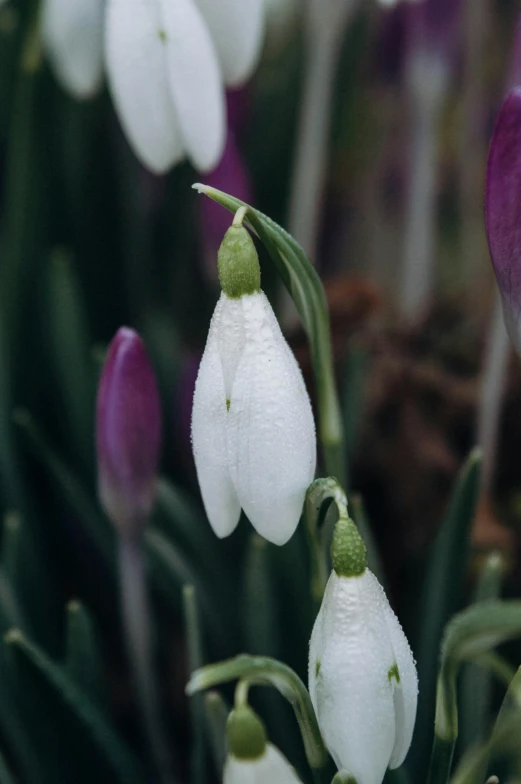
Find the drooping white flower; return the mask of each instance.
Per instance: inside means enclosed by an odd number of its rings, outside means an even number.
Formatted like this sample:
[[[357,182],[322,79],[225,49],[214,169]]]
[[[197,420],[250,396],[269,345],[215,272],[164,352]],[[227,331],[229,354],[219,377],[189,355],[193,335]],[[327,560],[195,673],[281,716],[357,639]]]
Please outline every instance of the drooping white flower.
[[[49,0],[44,0],[42,8],[42,37],[45,50],[58,80],[66,91],[79,99],[85,99],[93,96],[101,86],[103,70],[103,32],[105,8],[105,0]]]
[[[268,743],[263,754],[255,759],[241,759],[229,753],[225,764],[223,780],[223,784],[302,784],[294,769],[286,759],[276,747]]]
[[[408,642],[379,582],[365,564],[365,549],[352,521],[340,520],[336,527],[332,551],[334,568],[329,579],[311,637],[309,664],[309,691],[324,740],[339,769],[345,769],[361,784],[381,784],[387,768],[397,768],[404,760],[411,742],[415,721],[418,689],[416,668]]]
[[[299,367],[283,336],[270,304],[260,288],[260,273],[256,251],[248,233],[240,224],[229,228],[219,252],[219,275],[223,291],[214,313],[196,384],[192,417],[192,444],[199,483],[208,519],[219,538],[231,534],[238,522],[242,508],[260,535],[276,544],[283,545],[294,532],[300,518],[306,490],[313,478],[316,464],[316,444],[314,422],[309,399]]]
[[[216,165],[224,149],[225,133],[224,82],[237,85],[250,75],[259,54],[263,25],[263,0],[123,0],[108,0],[105,49],[109,86],[123,127],[136,154],[148,168],[156,172],[163,172],[187,155],[198,170],[207,172]]]

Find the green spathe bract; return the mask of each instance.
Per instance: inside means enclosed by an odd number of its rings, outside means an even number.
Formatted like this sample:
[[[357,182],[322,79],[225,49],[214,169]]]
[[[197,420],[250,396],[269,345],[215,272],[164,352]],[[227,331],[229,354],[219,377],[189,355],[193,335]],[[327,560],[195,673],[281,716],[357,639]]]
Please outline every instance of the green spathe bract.
[[[260,269],[258,257],[252,238],[242,224],[245,213],[244,208],[239,208],[232,225],[226,232],[218,252],[218,270],[219,278],[223,292],[231,299],[238,299],[245,295],[249,295],[260,292],[261,283],[260,278]]]
[[[342,517],[336,522],[331,549],[332,562],[334,570],[339,577],[354,577],[362,575],[365,571],[367,566],[367,555],[365,545],[354,522],[348,517]]]
[[[254,760],[260,758],[265,752],[267,739],[265,729],[263,723],[254,711],[248,705],[243,705],[233,710],[230,714],[227,724],[227,732],[229,748],[230,753],[238,759],[245,760]]]

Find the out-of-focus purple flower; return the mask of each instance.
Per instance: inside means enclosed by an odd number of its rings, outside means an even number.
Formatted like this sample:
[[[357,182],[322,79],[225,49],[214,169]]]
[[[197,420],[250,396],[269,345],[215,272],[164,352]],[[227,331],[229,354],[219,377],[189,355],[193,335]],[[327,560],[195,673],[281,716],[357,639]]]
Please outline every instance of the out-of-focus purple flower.
[[[492,262],[502,300],[506,327],[510,337],[518,352],[521,353],[521,89],[514,89],[509,93],[500,110],[490,145],[487,166],[485,197],[485,210],[486,230]]]
[[[409,29],[412,47],[427,50],[433,50],[446,57],[450,57],[457,41],[460,28],[462,4],[461,0],[423,0],[419,2],[411,3],[408,9],[409,21]]]
[[[98,488],[101,504],[109,517],[122,533],[132,536],[138,533],[151,511],[154,499],[161,438],[161,414],[159,397],[155,378],[142,340],[134,330],[124,327],[117,332],[110,345],[98,388],[96,433],[98,462]]]
[[[252,191],[249,176],[236,144],[233,132],[229,130],[225,151],[220,163],[210,174],[205,177],[205,184],[231,194],[236,197],[250,204],[252,199]],[[202,238],[206,269],[210,278],[217,281],[217,253],[223,238],[230,225],[229,212],[211,199],[203,199],[200,206],[201,212]]]

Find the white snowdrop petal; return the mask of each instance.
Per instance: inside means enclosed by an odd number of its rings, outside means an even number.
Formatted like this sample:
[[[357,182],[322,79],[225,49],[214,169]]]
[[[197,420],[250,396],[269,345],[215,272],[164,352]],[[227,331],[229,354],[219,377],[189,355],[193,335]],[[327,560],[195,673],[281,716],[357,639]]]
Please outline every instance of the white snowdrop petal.
[[[195,167],[203,173],[215,167],[223,153],[225,141],[225,114],[224,95],[219,64],[212,40],[200,12],[192,0],[159,0],[164,26],[169,86],[176,108],[185,148]]]
[[[122,126],[136,155],[146,167],[157,173],[163,173],[183,157],[183,140],[171,94],[167,70],[167,45],[161,12],[160,0],[108,0],[105,45],[108,82]]]
[[[394,653],[399,676],[399,684],[394,680],[394,704],[396,720],[396,735],[394,747],[389,764],[390,769],[398,767],[403,763],[409,749],[412,739],[416,716],[418,692],[418,681],[417,672],[411,649],[400,624],[391,607],[386,601],[384,611],[387,627]]]
[[[223,374],[226,398],[230,399],[236,371],[245,346],[245,332],[243,307],[241,299],[231,299],[221,292],[220,303],[220,312],[218,336],[218,342]]]
[[[267,298],[263,293],[242,296],[241,300],[244,316],[245,346],[235,375],[228,418],[228,442],[230,471],[241,505],[252,524],[263,537],[278,545],[284,544],[294,532],[300,518],[306,490],[314,476],[316,460],[316,446],[314,424],[310,403],[302,376],[295,359],[285,341]]]
[[[105,8],[105,0],[45,0],[42,9],[42,35],[44,46],[57,78],[63,87],[76,98],[83,99],[91,97],[97,92],[101,85],[103,70],[103,31]]]
[[[225,764],[223,779],[223,784],[302,784],[294,769],[276,747],[268,742],[264,755],[256,760],[240,760],[229,754]]]
[[[213,0],[196,0],[208,26],[217,51],[225,83],[230,86],[237,86],[245,82],[254,70],[260,54],[264,30],[264,0],[221,0],[220,4]]]
[[[218,302],[213,316],[205,349],[198,374],[194,396],[192,415],[192,446],[199,484],[207,516],[217,536],[222,538],[232,533],[239,521],[241,509],[228,469],[226,445],[226,420],[227,416],[226,399],[223,375],[218,345],[222,303],[222,299]]]
[[[367,570],[361,577],[343,578],[331,573],[318,619],[319,625],[310,649],[310,672],[315,671],[316,677],[310,684],[310,691],[324,740],[339,769],[348,770],[360,784],[381,784],[393,749],[395,734],[395,723],[392,684],[388,675],[394,662],[394,653],[385,629],[384,608],[386,601],[374,576]]]

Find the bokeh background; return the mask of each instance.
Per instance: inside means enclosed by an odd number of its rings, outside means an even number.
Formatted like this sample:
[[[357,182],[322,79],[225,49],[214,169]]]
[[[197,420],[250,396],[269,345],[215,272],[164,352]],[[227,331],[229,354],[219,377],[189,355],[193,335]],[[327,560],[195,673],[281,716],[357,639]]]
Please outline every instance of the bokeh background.
[[[63,661],[68,601],[79,599],[93,620],[100,651],[103,708],[121,740],[143,768],[143,781],[155,781],[139,726],[136,703],[122,639],[112,530],[97,504],[94,420],[96,386],[106,346],[120,325],[130,325],[142,334],[159,382],[164,416],[162,461],[158,503],[146,538],[157,669],[163,711],[180,781],[217,781],[204,717],[195,720],[183,691],[190,670],[182,598],[183,584],[195,584],[201,636],[200,664],[244,652],[279,656],[305,677],[313,607],[307,600],[308,556],[302,531],[281,549],[256,537],[245,519],[227,541],[216,540],[203,513],[190,446],[190,410],[196,374],[217,296],[216,251],[232,216],[190,188],[200,180],[244,199],[284,226],[289,227],[304,86],[312,45],[302,0],[271,0],[267,3],[265,40],[258,68],[246,86],[227,92],[228,138],[225,155],[215,171],[202,175],[184,162],[162,177],[147,172],[130,150],[106,87],[91,101],[74,101],[57,82],[36,40],[28,49],[33,0],[5,0],[0,6],[0,499],[4,523],[0,561],[0,629],[17,626],[54,661]],[[331,82],[331,109],[322,186],[316,196],[317,228],[305,242],[325,285],[330,308],[335,362],[346,430],[348,475],[340,478],[360,512],[362,501],[382,561],[388,592],[417,652],[419,619],[430,609],[421,587],[425,566],[462,462],[484,431],[482,397],[496,288],[484,229],[483,200],[487,148],[500,102],[516,80],[519,4],[513,0],[439,0],[431,40],[423,39],[411,18],[427,0],[386,9],[371,0],[360,0],[344,30]],[[496,548],[503,556],[506,594],[519,596],[521,365],[507,350],[506,371],[496,378],[497,438],[469,544],[461,547],[463,581],[451,592],[452,613],[470,596],[484,555]],[[116,780],[101,753],[83,745],[82,734],[44,682],[20,666],[21,694],[4,698],[0,683],[0,749],[16,781],[65,783]],[[404,269],[418,136],[425,121],[421,97],[439,88],[432,68],[414,71],[412,54],[432,47],[446,74],[431,126],[431,280],[413,308],[404,299]],[[266,252],[259,245],[264,289],[281,319],[314,397],[308,343]],[[278,695],[260,691],[256,698],[272,737],[308,780],[298,730],[290,709]],[[426,741],[418,741],[412,752],[412,781],[421,782]],[[36,762],[32,769],[24,754],[24,738]]]

